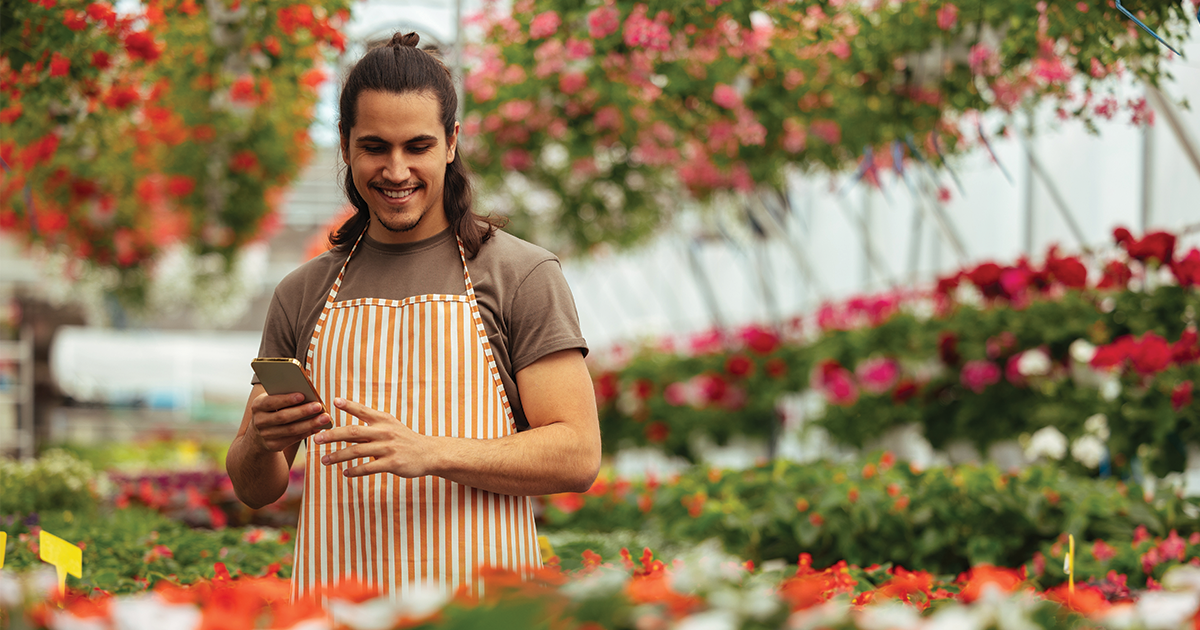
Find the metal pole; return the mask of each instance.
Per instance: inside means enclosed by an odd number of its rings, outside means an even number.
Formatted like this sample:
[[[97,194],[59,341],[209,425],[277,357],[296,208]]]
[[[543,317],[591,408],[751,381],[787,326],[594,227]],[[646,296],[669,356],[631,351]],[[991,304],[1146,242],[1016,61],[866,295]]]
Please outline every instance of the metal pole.
[[[1152,85],[1147,85],[1147,96],[1155,110],[1163,115],[1183,149],[1185,154],[1199,175],[1200,173],[1200,149],[1188,129],[1180,118],[1179,114],[1173,103],[1160,91]]]
[[[767,211],[759,195],[754,195],[747,205],[747,209],[758,223],[763,226],[767,233],[779,239],[784,242],[805,279],[809,282],[810,288],[820,301],[827,292],[817,277],[804,251],[792,240],[773,214]]]
[[[869,290],[873,280],[872,273],[873,249],[870,237],[870,226],[872,218],[872,195],[869,187],[864,187],[862,209],[860,220],[862,243],[862,288],[864,292]]]
[[[712,327],[717,330],[724,330],[724,324],[715,294],[702,267],[697,250],[700,242],[693,240],[685,245],[685,251],[689,268],[698,287],[702,298],[709,312]]]
[[[1024,162],[1024,198],[1023,202],[1024,212],[1024,229],[1022,249],[1029,256],[1033,256],[1035,224],[1035,195],[1034,162],[1032,153],[1026,145],[1026,158]]]
[[[920,202],[914,194],[913,205],[913,219],[910,230],[908,275],[910,283],[916,283],[919,270],[924,213],[919,206]]]
[[[1154,149],[1154,128],[1152,124],[1144,124],[1142,132],[1142,181],[1140,223],[1140,232],[1144,234],[1147,230],[1150,224],[1152,212]]]
[[[871,203],[871,198],[864,199],[864,214],[855,213],[853,209],[844,198],[838,196],[839,203],[843,211],[850,219],[862,239],[864,259],[864,290],[873,279],[872,273],[884,282],[890,285],[895,284],[890,271],[885,264],[881,255],[875,247],[871,237],[870,223]]]

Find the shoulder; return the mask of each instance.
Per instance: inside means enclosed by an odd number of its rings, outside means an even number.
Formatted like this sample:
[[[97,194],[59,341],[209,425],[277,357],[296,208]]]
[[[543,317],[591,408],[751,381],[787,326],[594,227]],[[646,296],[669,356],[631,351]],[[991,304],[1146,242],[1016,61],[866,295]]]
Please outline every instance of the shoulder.
[[[507,276],[518,276],[523,277],[543,263],[552,262],[558,267],[559,259],[553,253],[539,246],[497,229],[489,240],[483,243],[475,259],[479,266]]]
[[[307,302],[306,298],[315,292],[325,294],[338,274],[345,259],[346,253],[338,251],[328,251],[304,263],[289,273],[280,281],[275,290],[275,298],[285,305]]]

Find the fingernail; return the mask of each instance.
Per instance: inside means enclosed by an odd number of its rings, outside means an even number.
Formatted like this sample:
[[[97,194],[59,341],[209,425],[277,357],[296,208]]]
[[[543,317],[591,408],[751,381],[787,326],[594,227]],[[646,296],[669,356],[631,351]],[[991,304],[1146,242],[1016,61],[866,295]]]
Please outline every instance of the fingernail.
[[[342,407],[344,406],[345,402],[345,400],[341,398],[335,398],[334,401],[335,406]]]
[[[324,441],[321,435],[318,434],[313,436],[313,439],[315,443],[320,444],[324,442]]]
[[[322,463],[327,465],[328,464],[329,464],[330,457],[327,455],[321,458]]]

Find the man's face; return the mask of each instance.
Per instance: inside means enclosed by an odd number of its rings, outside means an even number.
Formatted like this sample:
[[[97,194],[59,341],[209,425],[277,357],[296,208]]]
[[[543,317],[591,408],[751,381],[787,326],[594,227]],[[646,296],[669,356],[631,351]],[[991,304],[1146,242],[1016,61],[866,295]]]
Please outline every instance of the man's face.
[[[443,204],[443,190],[446,167],[454,159],[458,129],[447,140],[439,118],[439,103],[431,92],[394,93],[369,90],[359,94],[356,121],[348,136],[342,138],[343,159],[351,170],[354,185],[370,209],[372,219],[367,233],[377,241],[388,243],[414,242],[435,235],[448,227]]]

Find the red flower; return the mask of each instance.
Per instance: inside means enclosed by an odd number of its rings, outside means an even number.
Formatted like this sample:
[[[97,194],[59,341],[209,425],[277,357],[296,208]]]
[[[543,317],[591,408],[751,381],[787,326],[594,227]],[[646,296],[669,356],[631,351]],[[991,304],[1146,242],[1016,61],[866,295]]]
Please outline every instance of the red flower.
[[[744,377],[753,373],[754,369],[754,364],[749,358],[743,355],[738,354],[732,356],[726,361],[725,368],[726,373],[734,377]]]
[[[1103,541],[1098,539],[1093,545],[1092,554],[1094,558],[1101,562],[1104,562],[1116,556],[1116,550]]]
[[[124,43],[126,50],[131,58],[139,58],[149,62],[155,61],[161,54],[162,50],[162,46],[154,40],[153,36],[144,31],[138,31],[128,34],[125,38]]]
[[[114,109],[121,110],[126,108],[140,99],[140,95],[135,87],[129,86],[114,85],[104,97],[103,102],[108,106]]]
[[[1152,332],[1147,332],[1143,337],[1130,356],[1133,368],[1140,374],[1146,376],[1155,374],[1167,368],[1171,362],[1172,354],[1172,349],[1165,339]]]
[[[987,297],[997,297],[1003,293],[1003,289],[1000,284],[1001,279],[1004,269],[998,265],[992,262],[986,262],[981,264],[972,270],[966,273],[967,278]]]
[[[1171,400],[1172,407],[1175,411],[1179,411],[1185,407],[1191,405],[1193,398],[1193,382],[1189,380],[1181,383],[1173,389]]]
[[[94,67],[100,70],[105,70],[110,66],[111,62],[110,55],[104,51],[96,51],[92,54],[92,58],[91,62]]]
[[[897,404],[902,404],[915,396],[918,392],[918,385],[913,381],[906,379],[898,383],[892,395],[893,402]]]
[[[646,438],[652,443],[662,443],[669,437],[670,431],[669,426],[660,421],[650,422],[646,429]]]
[[[940,29],[945,30],[950,30],[956,25],[959,11],[957,6],[953,4],[947,3],[940,8],[936,14],[937,23]]]
[[[606,372],[598,378],[594,380],[594,389],[598,404],[602,405],[616,397],[618,391],[616,374],[612,372]]]
[[[0,123],[7,124],[11,124],[19,118],[23,111],[23,106],[19,103],[14,103],[13,105],[7,108],[0,110]]]
[[[698,377],[698,384],[704,400],[710,403],[718,403],[724,399],[729,389],[728,384],[720,375],[714,374],[705,374]]]
[[[584,499],[579,493],[561,493],[550,496],[550,504],[565,514],[571,514],[581,509],[584,505]]]
[[[1200,250],[1194,248],[1190,250],[1186,256],[1174,262],[1171,267],[1173,273],[1180,285],[1185,287],[1200,286]]]
[[[236,173],[246,173],[252,171],[257,168],[259,164],[257,156],[252,151],[246,150],[242,150],[232,156],[230,163],[230,169]]]
[[[783,360],[776,357],[768,360],[765,365],[765,370],[768,376],[772,378],[780,378],[786,375],[787,371],[787,363]]]
[[[86,13],[76,11],[67,7],[64,12],[63,24],[73,31],[81,31],[87,28]]]
[[[1055,257],[1047,260],[1047,271],[1060,283],[1071,288],[1082,288],[1086,286],[1087,274],[1087,269],[1079,259],[1075,257],[1059,258]]]
[[[752,350],[761,354],[767,354],[775,350],[780,345],[780,340],[777,334],[770,329],[758,326],[749,326],[740,331],[739,336],[744,343]]]
[[[263,39],[263,46],[271,55],[278,57],[282,51],[281,45],[278,39],[274,36],[269,36]]]
[[[957,350],[957,336],[953,333],[944,331],[939,333],[938,344],[938,352],[942,362],[949,366],[957,365],[962,360]]]
[[[1140,240],[1135,241],[1131,240],[1124,245],[1131,258],[1144,262],[1156,260],[1161,264],[1171,264],[1173,260],[1176,237],[1169,233],[1160,231],[1147,234]]]
[[[195,188],[195,182],[193,178],[185,175],[174,175],[169,178],[167,185],[167,189],[170,194],[177,197],[183,197],[192,193]]]
[[[50,65],[50,77],[61,77],[69,75],[70,64],[70,60],[57,52],[54,52],[51,58]]]
[[[256,100],[255,84],[253,77],[249,75],[242,75],[231,85],[230,92],[230,98],[234,103],[251,104]]]
[[[1093,368],[1104,369],[1118,366],[1128,359],[1136,347],[1136,343],[1131,335],[1123,335],[1110,344],[1098,347],[1089,364]]]
[[[633,385],[633,390],[634,396],[640,400],[645,400],[651,397],[654,391],[654,386],[653,382],[647,379],[637,379]]]
[[[1197,361],[1200,357],[1200,339],[1195,328],[1188,327],[1182,334],[1180,340],[1172,346],[1172,360],[1176,363],[1182,365]]]
[[[101,2],[96,2],[87,6],[86,11],[88,15],[92,20],[105,23],[107,27],[111,28],[115,26],[116,22],[116,13],[109,4]]]
[[[1132,278],[1132,272],[1126,264],[1120,261],[1110,261],[1105,267],[1103,277],[1097,287],[1101,289],[1107,289],[1111,288],[1120,289],[1125,289]]]

